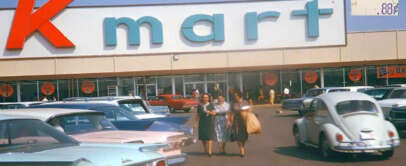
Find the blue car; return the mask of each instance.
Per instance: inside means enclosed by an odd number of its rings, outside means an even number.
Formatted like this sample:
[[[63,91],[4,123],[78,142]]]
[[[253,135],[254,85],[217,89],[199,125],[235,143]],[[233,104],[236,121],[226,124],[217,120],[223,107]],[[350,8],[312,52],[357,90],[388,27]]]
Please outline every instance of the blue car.
[[[118,129],[123,130],[153,131],[163,131],[182,132],[186,135],[193,135],[193,129],[184,125],[190,118],[190,116],[176,117],[165,117],[145,119],[140,119],[136,117],[136,115],[119,107],[115,105],[102,103],[97,103],[85,102],[87,103],[80,102],[76,103],[72,102],[66,103],[53,103],[37,105],[28,108],[58,108],[77,109],[92,110],[102,112],[104,112],[106,118],[112,122]]]
[[[33,165],[62,166],[112,166],[135,165],[167,166],[167,162],[158,151],[165,145],[141,144],[97,144],[81,143],[39,120],[23,117],[16,116],[0,115],[0,165],[19,166]]]

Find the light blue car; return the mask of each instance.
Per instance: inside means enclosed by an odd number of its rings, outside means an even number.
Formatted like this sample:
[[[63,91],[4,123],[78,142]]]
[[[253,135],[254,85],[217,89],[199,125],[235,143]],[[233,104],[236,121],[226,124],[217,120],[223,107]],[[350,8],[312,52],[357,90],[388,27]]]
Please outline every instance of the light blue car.
[[[167,161],[157,151],[166,145],[138,144],[96,144],[80,143],[39,120],[22,117],[10,116],[0,116],[0,165],[11,165],[15,166],[28,165],[68,166],[132,166],[136,165],[149,166],[167,166]]]

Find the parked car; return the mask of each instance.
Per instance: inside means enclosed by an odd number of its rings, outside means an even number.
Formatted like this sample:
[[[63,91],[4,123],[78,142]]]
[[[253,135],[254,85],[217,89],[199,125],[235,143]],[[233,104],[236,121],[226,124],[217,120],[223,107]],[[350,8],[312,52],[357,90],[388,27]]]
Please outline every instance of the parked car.
[[[150,107],[154,107],[149,105],[147,101],[143,100],[141,97],[137,96],[108,96],[104,97],[78,97],[65,99],[64,101],[69,101],[80,102],[78,101],[86,102],[90,102],[94,103],[97,102],[102,103],[106,103],[116,105],[126,110],[135,114],[139,119],[143,119],[156,118],[165,117],[169,115],[169,109],[167,109],[161,110],[164,108],[152,108]]]
[[[6,103],[0,103],[0,110],[5,109],[16,109],[30,107],[28,106],[40,104],[43,102],[8,102]]]
[[[389,112],[389,116],[386,118],[393,123],[398,130],[405,130],[406,128],[406,106],[395,106],[397,107],[392,107],[390,111]]]
[[[163,166],[167,165],[166,161],[158,151],[165,145],[137,144],[105,144],[81,143],[39,120],[27,117],[0,115],[0,165],[6,165],[21,166],[37,164],[38,165],[69,165],[92,166],[111,166],[134,165],[142,165]]]
[[[190,118],[189,116],[175,117],[168,117],[149,119],[139,119],[131,113],[125,110],[118,106],[110,104],[100,103],[94,103],[86,102],[88,103],[78,102],[72,102],[64,103],[60,103],[46,104],[36,105],[29,108],[55,108],[78,109],[91,110],[100,112],[104,112],[106,118],[114,124],[118,129],[123,130],[151,131],[161,131],[182,132],[188,135],[193,135],[193,129],[184,125]]]
[[[179,164],[186,160],[186,154],[181,152],[181,147],[192,144],[193,140],[193,136],[186,136],[182,133],[176,132],[133,131],[118,130],[114,125],[104,118],[104,113],[95,111],[75,109],[42,108],[35,108],[32,109],[4,110],[0,112],[1,115],[27,116],[41,120],[81,142],[86,143],[131,143],[164,144],[168,146],[159,151],[168,161],[168,165]]]
[[[170,111],[170,112],[174,112],[177,110],[183,110],[184,112],[188,112],[193,108],[198,106],[199,102],[198,100],[194,99],[187,99],[180,95],[164,94],[165,95],[160,95],[156,97],[150,98],[149,103],[153,106],[168,106]]]
[[[320,96],[318,95],[334,92],[350,91],[350,89],[349,88],[331,87],[329,88],[316,88],[310,89],[306,92],[304,96],[300,98],[288,99],[283,100],[281,104],[282,104],[282,110],[297,111],[302,117],[304,113],[303,112],[305,108],[309,105],[309,101],[315,97]]]
[[[347,86],[349,87],[344,87],[342,88],[350,89],[350,92],[362,92],[360,93],[367,91],[365,90],[374,89],[374,87],[372,86]]]
[[[382,109],[386,118],[388,119],[390,110],[392,110],[392,108],[404,106],[406,106],[406,88],[393,88],[391,92],[386,96],[385,95],[385,99],[378,101],[378,102]]]
[[[332,93],[324,94],[314,98],[306,112],[305,117],[296,120],[293,126],[293,134],[298,147],[311,146],[318,147],[323,157],[333,157],[337,152],[348,153],[374,153],[381,152],[383,157],[388,158],[394,154],[395,147],[399,147],[400,143],[399,136],[396,129],[392,123],[385,120],[382,111],[377,102],[366,94],[349,92],[341,92],[337,93]]]
[[[375,88],[366,90],[362,93],[364,93],[372,97],[377,100],[383,100],[388,98],[395,88],[391,87],[387,87],[385,88]]]

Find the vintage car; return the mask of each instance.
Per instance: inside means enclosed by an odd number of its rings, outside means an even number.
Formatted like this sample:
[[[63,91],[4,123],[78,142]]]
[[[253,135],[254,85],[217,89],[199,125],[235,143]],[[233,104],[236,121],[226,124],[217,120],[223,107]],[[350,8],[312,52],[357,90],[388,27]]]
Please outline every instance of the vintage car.
[[[119,130],[105,118],[103,112],[99,112],[87,110],[73,109],[43,108],[36,108],[32,109],[5,110],[0,112],[0,115],[27,116],[41,120],[76,139],[77,140],[84,143],[129,143],[166,144],[168,146],[159,151],[168,161],[168,165],[179,164],[186,160],[186,154],[181,153],[181,147],[192,144],[193,140],[193,136],[186,136],[182,133],[176,132],[137,131],[129,131]]]
[[[102,103],[106,103],[116,105],[126,110],[135,114],[139,119],[143,119],[158,118],[165,117],[169,115],[169,109],[164,109],[160,107],[156,108],[154,108],[154,106],[149,105],[149,103],[138,96],[107,96],[103,97],[82,97],[68,98],[63,101],[69,102],[68,101],[78,102],[80,101],[85,102],[89,102],[96,103],[94,102]],[[157,113],[158,111],[159,109],[159,113]]]
[[[372,97],[377,100],[381,100],[388,99],[395,88],[391,87],[385,87],[383,88],[375,88],[366,90],[362,93],[364,93]]]
[[[29,108],[58,108],[77,109],[92,110],[105,113],[105,117],[115,125],[118,129],[123,130],[153,131],[161,131],[182,132],[188,135],[193,135],[193,129],[184,125],[190,118],[189,116],[177,117],[168,117],[149,119],[139,119],[133,114],[125,110],[120,107],[115,105],[102,103],[82,102],[68,102],[66,103],[53,103],[38,105]]]
[[[382,100],[378,101],[379,104],[383,111],[386,118],[388,119],[390,110],[392,110],[392,108],[404,106],[406,106],[406,88],[393,88],[391,92],[386,96],[384,100]]]
[[[306,111],[305,116],[295,121],[293,127],[293,134],[298,147],[310,146],[319,148],[322,156],[327,158],[334,156],[337,152],[350,153],[382,153],[383,157],[388,158],[394,154],[395,147],[400,145],[399,136],[396,129],[392,123],[385,120],[380,107],[374,99],[363,93],[347,92],[339,92],[326,94],[316,97],[312,101],[310,106]]]
[[[39,120],[28,117],[1,115],[0,118],[0,165],[24,166],[29,165],[87,166],[112,166],[135,165],[167,166],[167,162],[162,155],[157,151],[166,145],[154,144],[112,144],[90,143],[81,143]]]
[[[182,110],[185,112],[189,112],[192,108],[197,107],[197,106],[199,103],[199,101],[195,99],[187,99],[180,95],[164,94],[151,98],[150,97],[149,103],[153,106],[168,106],[170,111],[170,112],[174,112],[177,110]]]
[[[349,88],[331,87],[329,88],[316,88],[310,89],[306,92],[304,96],[300,98],[288,99],[282,100],[281,106],[282,104],[282,110],[294,111],[298,111],[298,113],[302,116],[303,116],[303,112],[306,107],[307,107],[309,103],[313,98],[322,94],[330,93],[331,92],[350,91],[350,89]]]
[[[387,118],[390,121],[395,125],[398,130],[405,130],[406,128],[406,106],[394,106],[389,112],[389,114]],[[406,101],[405,102],[406,104]]]

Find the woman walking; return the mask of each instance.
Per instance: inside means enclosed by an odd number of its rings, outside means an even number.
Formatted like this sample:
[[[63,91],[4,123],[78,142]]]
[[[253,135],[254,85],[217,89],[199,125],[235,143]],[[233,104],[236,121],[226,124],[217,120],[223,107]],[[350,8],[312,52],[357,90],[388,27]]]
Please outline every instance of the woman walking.
[[[197,108],[197,113],[194,126],[195,126],[195,129],[198,123],[198,130],[199,140],[201,140],[205,151],[209,156],[210,158],[212,154],[212,148],[213,140],[215,139],[214,122],[214,116],[212,116],[212,112],[216,112],[214,107],[209,101],[210,96],[207,94],[203,94],[201,102]]]
[[[243,100],[240,92],[236,92],[234,96],[236,101],[232,104],[231,109],[229,120],[227,124],[227,126],[231,125],[230,137],[230,141],[235,142],[237,142],[240,150],[240,156],[243,157],[245,156],[245,144],[248,139],[248,135],[245,122],[243,116],[241,115],[247,112],[252,110],[249,107],[249,103],[247,101]],[[248,107],[249,108],[244,108],[244,107]]]
[[[224,96],[221,94],[219,94],[218,97],[218,102],[215,106],[215,112],[212,113],[213,116],[215,116],[214,123],[214,127],[216,135],[216,140],[219,146],[219,150],[220,154],[224,155],[225,153],[225,147],[228,135],[227,132],[227,126],[226,128],[227,120],[227,113],[229,112],[230,106],[227,102],[225,102]]]

